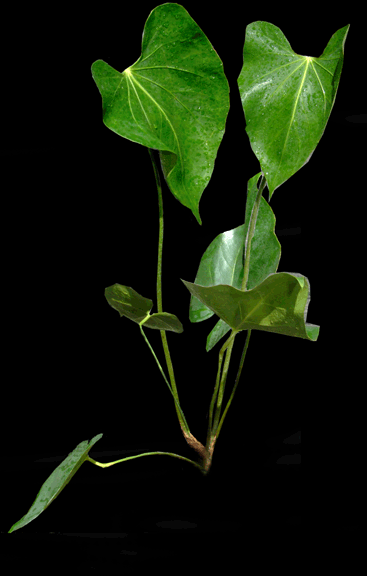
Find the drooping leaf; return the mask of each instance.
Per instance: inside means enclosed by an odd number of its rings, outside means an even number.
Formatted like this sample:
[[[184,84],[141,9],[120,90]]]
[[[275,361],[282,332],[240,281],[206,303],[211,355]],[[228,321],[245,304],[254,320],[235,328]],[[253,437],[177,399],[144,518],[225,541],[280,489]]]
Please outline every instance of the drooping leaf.
[[[175,197],[185,206],[191,210],[201,225],[198,207],[200,198],[211,177],[217,152],[223,136],[229,107],[229,87],[220,58],[203,32],[182,6],[172,3],[166,3],[154,9],[150,14],[144,27],[141,56],[135,63],[120,73],[100,59],[92,64],[92,75],[102,96],[103,120],[106,126],[118,134],[130,140],[160,151],[161,164],[168,186]]]
[[[245,223],[235,229],[219,234],[209,246],[202,257],[195,280],[195,284],[206,286],[225,284],[241,289],[244,272],[244,253],[245,241],[248,231],[252,211],[256,198],[258,181],[261,175],[261,171],[248,181]],[[251,289],[259,284],[270,274],[275,273],[278,267],[281,253],[281,246],[275,234],[275,215],[263,196],[259,208],[250,256],[250,267],[247,288]],[[191,322],[199,322],[209,318],[215,313],[192,294],[190,304],[189,317]],[[231,328],[220,319],[209,335],[207,341],[206,348],[208,352]]]
[[[160,330],[172,331],[178,333],[183,333],[183,327],[181,323],[178,318],[174,315],[169,313],[161,312],[163,313],[153,313],[148,320],[144,323],[144,327],[148,326],[147,327]]]
[[[206,287],[184,281],[185,287],[233,329],[237,331],[252,329],[273,332],[316,341],[319,331],[319,326],[305,323],[310,299],[310,288],[308,279],[300,274],[281,272],[283,273],[270,274],[261,284],[250,290],[242,291],[228,285],[221,285]]]
[[[270,198],[275,190],[307,163],[321,138],[333,107],[339,83],[344,57],[344,47],[349,25],[342,28],[333,35],[322,55],[317,58],[296,54],[279,28],[267,22],[258,21],[247,25],[243,56],[243,67],[237,81],[247,124],[246,129],[253,150],[259,161],[268,185]]]
[[[105,296],[108,302],[114,309],[118,311],[121,317],[125,316],[136,323],[140,323],[149,313],[153,306],[152,300],[143,297],[132,288],[118,284],[115,284],[105,289]],[[177,317],[172,314],[163,312],[159,313],[153,313],[143,326],[155,329],[172,331],[179,333],[183,332],[183,326]]]
[[[24,516],[10,528],[9,533],[19,529],[23,527],[39,516],[55,499],[65,487],[86,459],[90,450],[93,446],[104,434],[99,434],[89,441],[82,441],[59,465],[46,480],[39,491],[35,500],[26,515]]]

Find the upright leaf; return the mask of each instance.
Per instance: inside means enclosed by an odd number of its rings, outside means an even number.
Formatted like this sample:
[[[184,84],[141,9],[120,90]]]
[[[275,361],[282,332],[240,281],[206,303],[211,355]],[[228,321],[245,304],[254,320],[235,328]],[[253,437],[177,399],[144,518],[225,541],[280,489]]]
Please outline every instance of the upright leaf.
[[[93,438],[90,442],[86,441],[81,442],[59,465],[46,480],[39,491],[35,500],[26,515],[13,525],[9,531],[9,533],[23,527],[39,516],[55,499],[65,487],[86,459],[90,450],[93,446],[104,434],[99,434]]]
[[[204,286],[209,286],[221,284],[226,284],[241,289],[244,272],[244,248],[252,211],[256,199],[257,183],[262,173],[258,173],[248,181],[245,223],[232,230],[219,234],[211,243],[202,256],[194,283]],[[252,244],[248,288],[253,288],[270,274],[276,272],[279,262],[281,249],[280,244],[274,232],[275,224],[275,218],[273,210],[262,196],[261,200]],[[191,322],[200,322],[211,317],[214,313],[193,295],[190,302],[189,317]]]
[[[243,67],[237,81],[247,124],[246,129],[253,150],[259,161],[267,181],[270,199],[275,190],[307,163],[321,138],[333,107],[342,69],[344,54],[344,47],[349,25],[338,30],[332,37],[320,58],[299,55],[294,52],[281,30],[272,24],[266,22],[258,21],[247,25],[243,56]]]
[[[206,286],[225,284],[241,289],[244,272],[244,248],[252,211],[257,193],[257,186],[261,173],[248,180],[245,223],[234,229],[218,235],[209,246],[202,257],[195,280],[195,284]],[[275,234],[275,215],[266,200],[262,196],[259,208],[251,250],[248,289],[253,288],[259,284],[270,274],[276,272],[280,260],[281,246]],[[209,318],[215,313],[192,294],[190,304],[189,317],[191,322],[199,322]],[[231,329],[223,320],[219,320],[208,337],[206,349],[209,350]]]
[[[273,332],[286,335],[303,338],[315,341],[318,337],[319,327],[305,322],[310,298],[310,286],[307,278],[301,275],[282,272],[283,273],[270,274],[261,284],[250,290],[242,291],[227,285],[221,285],[206,287],[183,281],[188,290],[207,306],[234,330],[238,331],[250,329]]]
[[[92,64],[92,75],[102,96],[103,120],[106,126],[118,134],[130,140],[160,151],[161,164],[166,181],[174,196],[185,206],[192,210],[200,225],[201,221],[198,207],[201,196],[211,177],[217,152],[224,133],[229,106],[229,88],[221,60],[203,32],[181,5],[169,3],[157,7],[150,14],[144,27],[141,56],[135,63],[120,73],[100,59]]]

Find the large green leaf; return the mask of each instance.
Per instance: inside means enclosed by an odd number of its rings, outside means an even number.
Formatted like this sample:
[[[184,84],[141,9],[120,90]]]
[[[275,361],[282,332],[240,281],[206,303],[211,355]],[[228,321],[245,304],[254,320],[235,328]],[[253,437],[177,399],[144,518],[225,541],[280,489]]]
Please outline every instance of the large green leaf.
[[[243,56],[243,67],[238,79],[239,89],[247,124],[246,129],[253,150],[259,161],[267,181],[270,199],[275,190],[307,163],[321,138],[334,104],[343,64],[344,47],[349,25],[338,30],[332,37],[320,58],[299,55],[294,52],[281,30],[272,24],[266,22],[258,21],[247,25]]]
[[[183,205],[191,209],[200,224],[201,220],[198,208],[200,198],[211,177],[217,152],[224,133],[229,106],[229,88],[221,60],[203,32],[181,5],[168,3],[157,7],[150,14],[144,27],[141,55],[137,62],[120,73],[102,60],[95,61],[92,66],[92,75],[102,96],[103,120],[106,126],[118,134],[130,140],[160,151],[161,164],[167,183],[173,194]]]
[[[244,248],[252,211],[256,199],[258,181],[261,175],[261,171],[248,181],[245,223],[234,229],[218,235],[209,246],[202,257],[195,280],[195,284],[206,286],[225,284],[241,289],[244,271]],[[261,283],[268,275],[276,272],[280,260],[281,246],[275,234],[275,217],[271,208],[265,199],[261,197],[254,235],[252,241],[249,275],[247,286],[249,290]],[[191,322],[199,322],[209,318],[215,313],[192,294],[190,304],[189,317]],[[223,320],[219,320],[209,335],[207,341],[206,350],[208,351],[231,329]]]
[[[238,331],[252,329],[273,332],[286,335],[303,338],[315,341],[318,337],[319,327],[311,324],[305,324],[310,297],[310,288],[308,279],[302,275],[283,272],[269,275],[261,284],[250,290],[242,291],[227,285],[222,285],[206,287],[183,281],[188,290],[207,306],[234,330]]]
[[[109,304],[118,311],[121,317],[124,316],[139,324],[149,313],[153,305],[152,300],[143,297],[132,288],[118,284],[115,284],[105,289],[105,296]],[[179,333],[183,332],[183,326],[177,317],[172,314],[162,312],[150,315],[149,319],[144,323],[144,327],[162,330],[166,330]]]
[[[209,286],[221,284],[226,284],[241,289],[244,271],[244,248],[252,211],[255,202],[257,191],[257,183],[262,173],[259,173],[248,181],[245,223],[232,230],[219,234],[211,243],[202,256],[194,283],[204,286]],[[249,276],[247,286],[249,290],[260,283],[270,274],[276,272],[279,262],[281,249],[280,244],[274,232],[275,226],[275,215],[266,200],[262,197],[260,203],[252,245],[250,261]],[[191,322],[199,322],[210,318],[214,313],[193,295],[190,302],[189,317]]]
[[[89,451],[93,446],[104,434],[99,434],[89,441],[82,441],[59,465],[46,480],[39,491],[35,500],[26,515],[24,516],[10,528],[9,533],[19,529],[23,527],[39,516],[55,499],[65,487],[86,459]]]

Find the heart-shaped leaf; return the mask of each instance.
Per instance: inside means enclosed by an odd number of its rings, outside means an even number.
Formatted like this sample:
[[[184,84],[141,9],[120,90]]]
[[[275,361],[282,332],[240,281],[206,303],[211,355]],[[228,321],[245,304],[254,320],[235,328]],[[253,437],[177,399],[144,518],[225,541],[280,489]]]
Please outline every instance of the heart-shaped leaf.
[[[39,516],[55,499],[65,487],[86,459],[89,451],[93,446],[104,434],[99,434],[93,438],[90,442],[86,441],[81,442],[59,465],[46,480],[38,493],[36,498],[27,514],[12,526],[9,533],[19,529],[23,527]]]
[[[305,324],[310,297],[310,288],[308,279],[302,275],[283,272],[269,275],[261,284],[250,290],[242,291],[227,285],[222,285],[206,287],[183,281],[188,290],[207,306],[234,330],[238,331],[252,329],[273,332],[316,341],[318,336],[319,327],[311,324]]]
[[[241,289],[244,272],[244,248],[252,211],[256,199],[258,181],[261,175],[261,171],[248,181],[245,223],[234,229],[218,235],[209,246],[202,257],[195,280],[195,284],[206,286],[225,284]],[[275,273],[278,267],[281,253],[281,246],[275,234],[275,215],[263,196],[261,198],[251,250],[249,276],[247,286],[249,290],[260,284],[270,273]],[[199,322],[209,318],[215,313],[192,295],[190,303],[189,317],[191,322]],[[206,350],[209,351],[231,328],[220,319],[207,338]]]
[[[152,300],[143,297],[132,288],[118,284],[115,284],[105,289],[105,296],[108,302],[114,309],[118,311],[121,317],[124,316],[139,324],[149,313],[152,308],[153,304]],[[160,313],[153,313],[144,324],[143,326],[155,329],[172,331],[179,333],[183,332],[183,326],[177,317],[172,314],[162,312]]]
[[[166,181],[174,196],[185,206],[191,210],[201,225],[198,207],[200,198],[211,177],[217,152],[223,136],[229,107],[229,87],[220,58],[203,32],[182,6],[172,3],[166,3],[156,8],[150,13],[144,28],[142,43],[142,54],[135,64],[120,73],[100,59],[92,64],[92,75],[102,96],[103,120],[106,126],[118,134],[130,140],[160,151],[161,164]]]
[[[332,37],[320,58],[299,55],[294,52],[281,30],[272,24],[266,22],[258,21],[247,25],[243,56],[243,67],[237,81],[247,124],[246,131],[249,137],[252,149],[259,161],[267,182],[270,199],[275,189],[297,172],[310,158],[322,136],[334,104],[343,64],[345,42],[349,25],[338,30]]]

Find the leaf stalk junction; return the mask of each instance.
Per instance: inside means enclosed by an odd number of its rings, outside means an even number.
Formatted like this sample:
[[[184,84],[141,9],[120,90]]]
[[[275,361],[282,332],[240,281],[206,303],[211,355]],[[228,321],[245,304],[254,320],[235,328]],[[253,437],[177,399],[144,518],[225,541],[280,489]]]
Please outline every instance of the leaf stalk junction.
[[[170,384],[161,365],[143,330],[143,326],[150,316],[149,313],[139,324],[140,330],[174,399],[176,411],[183,434],[188,444],[197,452],[200,457],[199,463],[176,454],[163,452],[152,452],[126,458],[111,463],[101,464],[88,457],[89,461],[99,466],[104,467],[131,459],[146,455],[165,454],[188,461],[198,467],[205,476],[210,470],[214,448],[230,405],[238,385],[250,339],[251,330],[248,330],[233,391],[221,416],[221,412],[226,382],[234,341],[238,331],[233,330],[219,352],[218,368],[215,386],[209,409],[209,414],[207,436],[205,448],[191,433],[179,401],[173,367],[165,331],[161,330],[162,343],[170,380]],[[152,149],[148,148],[153,168],[158,195],[159,223],[157,278],[157,304],[158,312],[163,312],[162,295],[162,271],[163,237],[164,226],[162,189],[158,166]],[[251,215],[247,235],[244,245],[244,273],[241,290],[246,290],[250,263],[251,243],[255,230],[257,217],[262,193],[267,181],[263,174],[262,176]],[[224,365],[222,371],[223,359]]]
[[[218,368],[214,390],[210,405],[207,435],[205,446],[192,435],[179,401],[176,382],[165,330],[160,330],[165,358],[170,380],[169,382],[159,361],[143,329],[143,325],[150,317],[149,313],[139,324],[141,333],[149,348],[174,399],[176,411],[183,434],[189,446],[197,452],[200,458],[199,463],[174,453],[156,451],[128,457],[109,463],[104,464],[97,462],[88,456],[87,460],[96,465],[105,468],[118,463],[148,455],[167,455],[187,461],[199,468],[204,476],[210,471],[215,444],[223,425],[224,420],[232,401],[239,382],[252,330],[247,330],[247,337],[244,345],[235,383],[225,409],[221,414],[225,388],[234,341],[238,331],[232,330],[229,337],[220,349],[218,363]],[[148,148],[152,164],[158,195],[159,224],[157,279],[157,304],[158,312],[163,312],[162,293],[162,266],[164,225],[162,187],[157,163],[152,149]],[[244,242],[244,274],[241,289],[246,290],[248,280],[252,239],[255,231],[257,217],[261,198],[266,182],[263,173],[251,215],[247,236]]]

